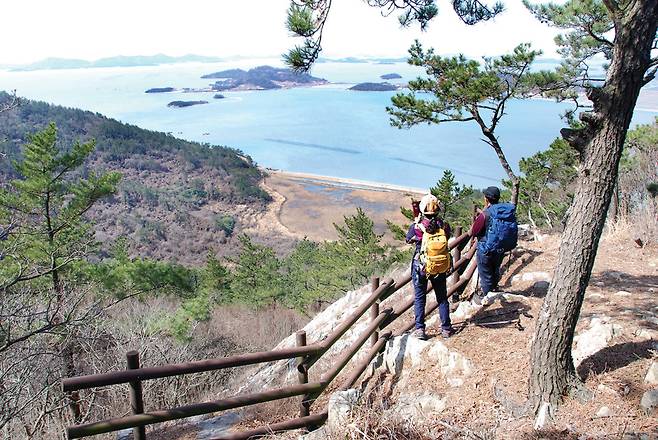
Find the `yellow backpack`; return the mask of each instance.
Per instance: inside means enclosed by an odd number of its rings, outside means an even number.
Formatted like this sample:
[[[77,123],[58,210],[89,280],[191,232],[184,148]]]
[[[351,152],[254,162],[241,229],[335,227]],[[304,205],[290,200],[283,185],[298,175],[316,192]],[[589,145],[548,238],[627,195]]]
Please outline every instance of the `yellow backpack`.
[[[424,232],[421,244],[420,262],[424,264],[427,277],[448,272],[451,264],[450,255],[448,248],[448,240],[444,230],[440,227],[436,232],[432,234]]]

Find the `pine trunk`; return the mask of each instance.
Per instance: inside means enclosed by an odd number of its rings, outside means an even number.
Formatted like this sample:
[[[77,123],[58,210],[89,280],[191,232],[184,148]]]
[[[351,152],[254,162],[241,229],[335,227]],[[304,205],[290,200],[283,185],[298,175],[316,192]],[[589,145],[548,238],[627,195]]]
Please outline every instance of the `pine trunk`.
[[[640,0],[633,4],[617,22],[612,64],[609,68],[605,86],[595,92],[592,136],[585,148],[574,199],[569,211],[560,247],[554,278],[541,309],[531,352],[531,372],[529,380],[529,398],[536,414],[555,407],[565,395],[581,385],[574,368],[571,352],[575,329],[596,255],[598,246],[618,174],[618,167],[626,134],[640,89],[644,85],[643,78],[649,66],[651,49],[658,21],[658,0]]]

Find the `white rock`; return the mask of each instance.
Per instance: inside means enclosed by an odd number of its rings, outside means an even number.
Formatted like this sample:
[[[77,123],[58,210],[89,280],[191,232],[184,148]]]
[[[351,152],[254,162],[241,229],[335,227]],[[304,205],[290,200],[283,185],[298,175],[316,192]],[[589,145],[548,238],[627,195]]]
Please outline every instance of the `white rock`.
[[[603,406],[597,411],[596,416],[596,417],[600,418],[609,417],[613,414],[612,413],[609,407],[605,406]]]
[[[645,339],[658,339],[658,331],[653,330],[645,328],[640,328],[634,332],[634,336],[638,338]],[[653,349],[658,351],[658,342],[654,344],[657,346]]]
[[[299,435],[298,440],[326,440],[330,439],[330,438],[324,426],[316,430],[300,436]]]
[[[329,432],[337,434],[343,432],[346,425],[350,422],[354,406],[356,405],[360,397],[360,391],[356,389],[347,389],[349,390],[335,392],[330,396],[328,406],[328,412],[327,427]]]
[[[465,380],[473,371],[473,367],[470,361],[460,353],[450,350],[440,341],[436,338],[427,341],[423,341],[406,334],[388,340],[383,357],[383,367],[390,373],[400,378],[401,383],[413,375],[416,369],[423,368],[429,368],[438,369],[437,374],[445,380],[449,386],[461,386]]]
[[[649,390],[644,393],[641,399],[640,405],[641,407],[647,415],[650,415],[654,409],[658,407],[658,388]]]
[[[471,302],[467,301],[460,302],[458,307],[451,315],[452,319],[462,320],[469,319],[473,317],[482,307],[481,305],[477,305]]]
[[[605,296],[600,293],[590,293],[592,294],[588,294],[588,298],[595,299],[603,299],[604,297]]]
[[[611,387],[604,384],[599,384],[597,388],[599,392],[608,394],[617,397],[619,397],[619,393],[614,389]]]
[[[592,318],[588,329],[582,332],[574,338],[576,345],[572,352],[572,356],[576,367],[586,358],[606,347],[611,340],[616,336],[620,335],[622,328],[618,325],[611,322],[610,318],[604,316]]]
[[[444,411],[447,405],[447,398],[438,396],[430,393],[426,393],[403,394],[398,397],[394,405],[386,411],[385,417],[399,419],[430,419]]]
[[[654,385],[658,385],[658,362],[654,361],[653,361],[650,366],[644,380],[645,382],[646,383]]]
[[[633,295],[631,293],[631,292],[621,290],[619,291],[618,291],[613,295],[618,296],[625,297]]]
[[[552,280],[552,276],[546,272],[529,272],[525,273],[516,275],[512,278],[512,282],[517,282],[521,281],[528,282],[545,281],[549,282]]]

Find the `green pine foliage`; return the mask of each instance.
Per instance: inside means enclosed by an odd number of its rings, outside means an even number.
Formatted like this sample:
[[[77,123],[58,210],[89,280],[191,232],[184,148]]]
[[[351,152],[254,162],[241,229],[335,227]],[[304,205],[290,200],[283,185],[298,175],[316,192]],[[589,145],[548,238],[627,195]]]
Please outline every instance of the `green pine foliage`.
[[[579,153],[562,138],[556,138],[548,148],[520,161],[519,166],[522,173],[521,182],[521,190],[517,214],[520,220],[529,222],[535,227],[560,230],[563,226],[566,214],[572,200],[578,174],[578,167],[580,163]],[[643,206],[651,203],[650,199],[654,197],[651,192],[651,179],[655,179],[656,173],[655,165],[658,161],[658,120],[652,124],[640,125],[628,132],[620,166],[618,185],[613,200],[616,204],[620,215],[631,215]]]
[[[564,139],[558,138],[551,143],[547,150],[539,152],[530,157],[521,159],[519,166],[523,175],[521,179],[521,189],[517,213],[522,221],[528,221],[536,227],[545,228],[561,228],[562,222],[572,201],[575,182],[577,177],[578,154]]]
[[[474,205],[480,205],[482,202],[482,192],[473,188],[472,186],[461,185],[460,186],[451,170],[445,170],[441,178],[437,181],[436,185],[430,188],[430,193],[434,195],[439,201],[439,215],[450,224],[453,229],[457,226],[461,226],[464,232],[471,226],[473,219]],[[405,241],[408,225],[401,226],[387,220],[387,225],[396,240]],[[410,222],[414,220],[412,209],[401,207],[401,212]]]
[[[472,186],[459,185],[453,173],[449,170],[445,170],[441,178],[434,187],[430,188],[430,192],[440,201],[440,215],[445,219],[453,226],[461,226],[465,228],[469,227],[473,219],[473,204],[477,201],[481,200],[481,195],[477,194]]]
[[[96,202],[113,194],[120,179],[120,174],[115,172],[99,174],[89,170],[84,177],[78,174],[78,170],[94,149],[94,142],[75,142],[66,153],[61,151],[58,146],[57,127],[51,123],[46,129],[29,136],[29,141],[24,147],[21,160],[13,163],[18,177],[0,190],[0,225],[9,225],[11,232],[4,240],[2,246],[6,253],[1,258],[3,263],[0,267],[0,291],[4,291],[18,283],[37,283],[47,279],[55,290],[61,292],[64,274],[68,272],[74,262],[84,259],[94,247],[93,232],[83,216]]]

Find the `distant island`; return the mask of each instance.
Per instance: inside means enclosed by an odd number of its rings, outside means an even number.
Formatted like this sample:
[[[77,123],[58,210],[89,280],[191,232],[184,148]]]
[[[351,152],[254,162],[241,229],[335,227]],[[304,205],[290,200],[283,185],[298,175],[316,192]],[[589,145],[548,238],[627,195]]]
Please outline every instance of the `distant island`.
[[[266,66],[260,66],[247,71],[240,69],[232,69],[213,73],[202,76],[205,79],[220,79],[211,85],[212,91],[247,90],[266,90],[286,88],[315,86],[317,85],[328,84],[327,80],[309,75],[296,73],[289,69]]]
[[[402,76],[396,73],[388,73],[390,74],[385,74],[380,76],[380,78],[386,80],[397,79],[401,79],[402,77]]]
[[[171,102],[166,106],[171,107],[182,108],[197,105],[208,104],[208,101],[198,100],[200,101],[174,101]]]
[[[175,91],[176,89],[172,87],[162,87],[158,88],[151,88],[145,91],[145,93],[166,93]]]
[[[398,86],[386,82],[380,83],[364,82],[366,83],[361,83],[349,88],[349,90],[358,91],[393,91],[398,90]]]
[[[54,58],[49,58],[25,65],[12,67],[11,71],[27,71],[89,68],[114,67],[155,66],[163,64],[171,64],[189,62],[196,62],[207,63],[224,61],[222,58],[196,55],[192,54],[176,57],[169,56],[162,54],[147,56],[119,56],[103,58],[93,61],[78,59]]]

